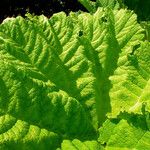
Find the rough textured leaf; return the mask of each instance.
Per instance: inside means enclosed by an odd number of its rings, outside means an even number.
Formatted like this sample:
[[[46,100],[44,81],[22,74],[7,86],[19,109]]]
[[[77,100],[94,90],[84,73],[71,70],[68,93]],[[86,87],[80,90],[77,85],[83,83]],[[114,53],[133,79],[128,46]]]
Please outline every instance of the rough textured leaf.
[[[99,138],[99,142],[106,145],[105,148],[107,150],[116,150],[114,149],[121,150],[135,150],[133,149],[139,150],[143,149],[145,150],[149,150],[150,146],[150,132],[147,127],[147,125],[144,121],[143,119],[139,119],[139,115],[138,117],[132,117],[132,121],[121,119],[120,121],[116,120],[107,120],[99,130],[100,134]]]
[[[22,148],[23,150],[28,149],[46,149],[47,147],[51,147],[51,149],[56,149],[57,146],[60,141],[60,137],[56,134],[45,129],[41,128],[40,128],[37,126],[21,120],[15,118],[9,115],[1,115],[0,118],[0,148],[1,150],[18,149]]]
[[[3,149],[7,148],[6,142],[10,140],[10,145],[15,149],[35,149],[38,145],[34,142],[42,143],[40,149],[48,145],[51,149],[60,148],[63,140],[62,148],[64,148],[66,142],[77,143],[77,147],[79,145],[93,149],[98,146],[97,140],[97,131],[99,127],[106,119],[106,114],[111,110],[109,92],[111,86],[109,78],[114,72],[118,65],[123,67],[127,59],[127,55],[132,51],[133,47],[139,43],[143,37],[143,30],[136,21],[136,16],[133,12],[125,10],[117,10],[113,11],[108,9],[98,9],[96,13],[92,15],[88,13],[72,13],[68,16],[62,12],[55,14],[49,19],[43,16],[33,16],[28,13],[26,19],[21,17],[6,19],[0,26],[0,113],[3,116],[7,115],[15,121],[20,123],[18,129],[13,129],[13,124],[8,127],[7,125],[0,128],[2,131],[1,136],[8,132],[11,136],[5,136],[8,138],[0,141]],[[25,132],[24,125],[33,127],[39,138],[36,136],[30,139],[30,137],[24,141]],[[18,130],[17,138],[11,130]],[[47,142],[55,140],[55,144]],[[45,136],[40,135],[46,132]]]
[[[125,57],[129,60],[123,65],[118,67],[115,72],[113,76],[110,78],[113,85],[113,87],[110,92],[112,108],[112,115],[114,116],[118,115],[120,111],[125,111],[131,113],[131,112],[135,113],[142,114],[143,110],[150,112],[150,46],[148,42],[144,42],[146,43],[141,43],[141,44],[140,48],[136,47],[133,47],[133,49],[132,53],[130,53]]]

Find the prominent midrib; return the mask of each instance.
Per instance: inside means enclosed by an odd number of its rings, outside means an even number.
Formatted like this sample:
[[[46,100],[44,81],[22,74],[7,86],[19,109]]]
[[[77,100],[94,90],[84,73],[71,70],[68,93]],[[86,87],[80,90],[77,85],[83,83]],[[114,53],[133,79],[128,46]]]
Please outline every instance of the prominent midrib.
[[[53,82],[59,89],[61,89],[66,92],[72,97],[76,98],[77,99],[81,99],[80,93],[77,87],[76,88],[76,83],[72,84],[74,83],[69,81],[74,81],[72,74],[71,73],[63,63],[60,58],[58,54],[56,53],[55,52],[51,46],[46,39],[46,42],[57,58],[59,62],[57,63],[59,63],[59,67],[61,67],[65,73],[66,77],[65,75],[66,80],[70,86],[66,88],[65,86],[59,86],[57,82],[56,83],[54,79],[53,81],[53,77],[51,77],[44,71],[39,68],[34,64],[33,64],[31,60],[24,50],[22,46],[23,45],[21,45],[16,41],[14,41],[12,37],[8,37],[7,35],[7,39],[6,39],[2,37],[0,37],[2,39],[7,42],[9,41],[10,46],[11,44],[10,40],[11,42],[12,40],[13,44],[14,44],[19,47],[19,48],[23,50],[25,57],[28,57],[29,62],[24,62],[23,60],[19,60],[23,62],[23,63],[27,63],[29,64],[47,79],[47,81],[49,80]],[[18,60],[14,55],[10,53],[6,50],[7,52],[8,53],[14,57]],[[45,41],[45,38],[46,37],[42,36],[44,39]],[[41,33],[39,33],[40,35],[41,37]]]

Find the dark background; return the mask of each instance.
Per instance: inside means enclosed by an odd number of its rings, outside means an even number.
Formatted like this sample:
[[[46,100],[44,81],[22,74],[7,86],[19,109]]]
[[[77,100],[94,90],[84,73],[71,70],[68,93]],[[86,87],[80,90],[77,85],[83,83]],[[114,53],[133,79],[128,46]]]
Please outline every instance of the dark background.
[[[129,9],[134,10],[134,11],[138,16],[138,20],[143,21],[150,21],[150,0],[123,0],[123,2]]]
[[[52,14],[58,12],[63,11],[67,13],[71,11],[76,11],[81,10],[86,11],[86,9],[77,1],[79,0],[0,0],[0,24],[5,18],[10,17],[14,17],[19,15],[23,16],[28,12],[32,14],[38,15],[43,14],[48,17],[52,16]],[[130,9],[135,11],[136,14],[137,12],[138,18],[139,20],[149,21],[150,19],[150,0],[122,0],[125,5]],[[91,0],[93,1],[95,0]]]
[[[68,14],[68,12],[72,11],[76,11],[81,10],[86,11],[86,9],[76,0],[1,0],[0,3],[0,22],[2,22],[2,20],[8,17],[10,17],[14,16],[14,17],[18,15],[24,16],[27,12],[33,13],[36,15],[44,14],[44,15],[48,17],[52,16],[52,14],[57,12],[64,11]]]

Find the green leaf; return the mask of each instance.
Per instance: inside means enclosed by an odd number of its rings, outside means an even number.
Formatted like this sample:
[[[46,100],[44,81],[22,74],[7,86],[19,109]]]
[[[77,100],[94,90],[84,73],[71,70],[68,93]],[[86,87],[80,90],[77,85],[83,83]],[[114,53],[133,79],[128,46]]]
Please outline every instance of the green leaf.
[[[48,145],[51,149],[60,148],[62,142],[69,146],[68,141],[74,142],[81,147],[91,147],[91,150],[98,146],[97,141],[97,131],[99,127],[106,119],[106,114],[111,111],[109,92],[111,85],[109,77],[113,75],[118,66],[123,66],[127,59],[127,57],[143,38],[143,30],[136,20],[136,16],[133,12],[126,10],[117,10],[113,11],[109,9],[100,9],[92,15],[88,13],[70,13],[69,16],[62,12],[55,14],[49,19],[44,16],[33,16],[28,14],[26,19],[21,17],[6,19],[0,26],[0,113],[3,115],[8,115],[29,125],[33,125],[41,131],[43,130],[55,134],[58,140],[54,146]],[[35,139],[33,140],[28,139],[22,143],[23,136],[27,134],[19,135],[19,128],[18,133],[19,138],[15,138],[15,134],[11,133],[6,140],[0,140],[1,144],[7,148],[4,144],[10,141],[14,149],[25,149],[28,142],[30,149],[36,149],[32,145],[40,140]],[[41,142],[43,146],[47,145],[47,139],[51,141],[52,136],[48,134],[48,137],[41,137]],[[83,145],[89,141],[88,146]],[[7,128],[1,127],[4,128],[4,135]],[[61,148],[65,147],[63,143]],[[15,145],[18,141],[19,145]],[[75,141],[72,139],[79,139]],[[39,145],[35,144],[35,147]]]
[[[139,48],[135,50],[133,46],[133,52],[128,54],[126,57],[128,60],[125,64],[118,67],[115,72],[113,76],[110,77],[113,87],[110,92],[112,111],[112,116],[114,116],[118,115],[121,111],[125,111],[131,113],[136,113],[141,114],[143,113],[142,109],[144,105],[145,112],[146,111],[150,112],[150,90],[149,92],[150,86],[150,54],[149,52],[150,48],[150,44],[147,42],[142,42],[140,47]]]
[[[40,128],[37,126],[21,120],[17,119],[12,116],[5,114],[7,115],[1,115],[0,118],[0,149],[4,150],[15,149],[45,149],[48,147],[50,147],[55,150],[57,146],[60,141],[60,137],[56,134],[46,129]]]
[[[132,116],[132,121],[127,120],[123,119],[119,120],[107,120],[99,130],[99,134],[100,134],[99,138],[99,142],[104,145],[106,145],[105,148],[107,150],[116,150],[114,149],[121,150],[134,150],[134,149],[138,150],[145,149],[143,150],[148,150],[150,147],[150,132],[147,128],[146,130],[146,124],[143,123],[143,120],[139,120],[139,117],[139,116],[135,119],[134,120]],[[142,126],[140,126],[140,123],[142,123]],[[137,118],[138,120],[136,120]],[[136,122],[137,121],[139,122]]]
[[[68,150],[66,149],[70,150],[68,149],[75,150],[80,150],[78,149],[83,150],[101,150],[105,149],[101,146],[100,145],[98,142],[93,140],[94,141],[87,141],[83,142],[77,139],[75,139],[71,141],[69,140],[64,140],[61,145],[61,150]]]
[[[119,9],[120,8],[120,4],[118,0],[97,0],[96,2],[99,7],[105,7],[103,8],[107,7],[113,9]]]

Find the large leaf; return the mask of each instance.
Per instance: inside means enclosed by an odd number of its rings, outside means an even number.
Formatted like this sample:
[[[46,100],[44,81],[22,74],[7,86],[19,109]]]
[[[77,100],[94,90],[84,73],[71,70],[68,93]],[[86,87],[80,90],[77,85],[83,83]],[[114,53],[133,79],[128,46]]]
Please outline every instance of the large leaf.
[[[105,149],[108,150],[139,150],[143,149],[145,150],[149,150],[150,146],[150,132],[148,128],[147,129],[147,124],[144,117],[142,116],[135,116],[131,115],[130,117],[128,116],[126,116],[126,118],[120,120],[116,119],[111,120],[107,120],[99,130],[99,137],[98,141],[102,144],[105,145]]]
[[[87,13],[72,13],[68,16],[62,12],[54,15],[49,19],[43,16],[32,16],[28,14],[26,20],[21,17],[6,19],[0,26],[0,113],[5,116],[6,115],[13,117],[16,121],[21,120],[21,124],[35,125],[35,130],[47,132],[46,136],[40,136],[41,140],[39,142],[43,141],[43,147],[46,145],[47,141],[53,139],[53,134],[58,140],[57,144],[49,148],[54,149],[60,147],[62,139],[79,139],[79,141],[89,141],[97,139],[97,130],[101,124],[105,121],[107,112],[111,111],[109,93],[111,86],[109,79],[116,69],[118,63],[123,66],[126,61],[126,57],[132,50],[133,46],[137,44],[143,38],[142,29],[136,21],[136,15],[131,12],[126,10],[114,11],[107,9],[99,9],[96,13],[92,15]],[[9,146],[16,148],[23,149],[22,144],[16,145],[16,142],[21,143],[23,141],[34,145],[35,138],[24,141],[24,137],[27,133],[21,134],[20,138],[16,138],[14,133],[10,132],[13,126],[5,126],[0,134],[2,135],[8,132],[12,135],[5,140],[0,140],[3,147],[7,141],[11,141]],[[24,129],[20,127],[17,129],[24,133]],[[51,138],[51,133],[53,133]]]
[[[110,93],[111,98],[112,110],[112,115],[114,116],[118,115],[120,111],[125,111],[130,113],[134,113],[143,114],[143,108],[145,112],[146,111],[150,112],[150,46],[148,42],[146,42],[141,44],[140,48],[136,47],[133,47],[133,52],[126,56],[127,60],[128,59],[124,65],[118,67],[113,76],[111,77],[110,78],[112,82],[113,86]]]
[[[56,134],[45,129],[41,128],[40,128],[37,126],[21,120],[15,118],[9,115],[1,115],[0,118],[0,149],[3,150],[16,149],[20,149],[20,148],[25,150],[26,149],[46,149],[47,147],[51,147],[51,149],[56,149],[56,148],[60,141],[61,140],[59,136]]]

